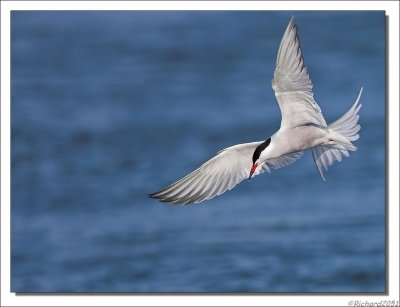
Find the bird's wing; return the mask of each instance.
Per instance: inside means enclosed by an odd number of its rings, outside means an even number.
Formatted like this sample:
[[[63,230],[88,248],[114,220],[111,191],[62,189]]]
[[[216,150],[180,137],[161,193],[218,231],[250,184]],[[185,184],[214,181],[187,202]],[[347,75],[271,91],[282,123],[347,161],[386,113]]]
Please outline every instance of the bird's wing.
[[[250,170],[252,166],[252,155],[257,146],[264,142],[256,142],[236,145],[222,150],[214,157],[206,162],[196,170],[161,191],[150,194],[150,197],[158,199],[162,202],[169,202],[179,204],[184,204],[197,203],[217,196],[231,189],[244,179],[248,178]],[[259,166],[254,173],[254,176],[269,170]]]
[[[284,167],[293,163],[302,156],[304,152],[302,151],[298,152],[295,152],[283,155],[279,157],[267,160],[265,163],[267,165],[275,169],[277,169],[283,167]]]
[[[274,73],[274,78],[272,81],[272,86],[282,114],[281,127],[293,127],[310,123],[318,125],[326,126],[326,122],[323,116],[320,108],[313,97],[312,84],[303,60],[302,52],[297,32],[297,27],[294,21],[294,17],[292,17],[287,27],[280,44],[276,61],[276,67]]]

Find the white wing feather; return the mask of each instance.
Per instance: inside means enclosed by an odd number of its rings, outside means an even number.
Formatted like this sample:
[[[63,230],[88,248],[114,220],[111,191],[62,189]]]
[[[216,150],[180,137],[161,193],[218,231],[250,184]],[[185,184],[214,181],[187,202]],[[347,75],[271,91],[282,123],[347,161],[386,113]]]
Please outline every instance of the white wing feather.
[[[291,164],[295,162],[297,160],[303,155],[303,151],[299,152],[295,152],[283,155],[279,157],[267,160],[266,163],[269,166],[275,169],[281,168]]]
[[[326,126],[326,122],[323,116],[320,108],[314,99],[312,89],[313,86],[304,63],[300,44],[297,32],[297,27],[294,22],[294,17],[292,17],[283,36],[278,52],[274,74],[274,78],[272,81],[272,86],[282,114],[281,128],[290,127],[295,127],[301,125],[312,123],[317,125]]]
[[[158,192],[150,194],[150,197],[158,199],[162,202],[169,202],[177,204],[185,204],[196,203],[213,198],[231,189],[243,180],[248,178],[250,170],[252,166],[252,156],[255,149],[263,142],[256,142],[236,145],[225,149],[221,151],[214,157],[194,171],[181,179],[162,190]],[[253,177],[264,172],[270,172],[269,167],[275,168],[275,169],[286,166],[294,162],[302,156],[303,152],[295,152],[276,158],[268,160],[257,168],[253,175]]]
[[[197,203],[217,196],[231,189],[244,179],[248,178],[250,170],[252,166],[252,155],[257,146],[264,142],[256,142],[236,145],[222,150],[214,157],[206,162],[196,170],[164,189],[158,192],[150,194],[150,197],[158,199],[163,202],[168,202],[184,204]],[[254,176],[266,171],[262,166],[258,167],[253,176]]]

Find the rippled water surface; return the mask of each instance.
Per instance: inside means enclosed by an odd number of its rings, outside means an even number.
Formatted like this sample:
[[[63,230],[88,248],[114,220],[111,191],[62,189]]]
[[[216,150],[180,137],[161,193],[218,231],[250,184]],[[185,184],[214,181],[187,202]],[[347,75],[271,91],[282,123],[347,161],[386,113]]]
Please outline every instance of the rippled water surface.
[[[85,291],[136,292],[382,292],[385,288],[385,41],[384,12],[33,12],[13,11],[12,16],[12,226],[12,261],[11,290],[19,292]],[[278,44],[291,15],[296,16],[306,63],[314,84],[315,96],[328,122],[334,121],[351,106],[362,85],[361,138],[355,143],[360,149],[349,158],[333,166],[326,175],[327,182],[322,182],[309,152],[293,165],[244,182],[228,193],[199,205],[179,206],[161,204],[146,196],[188,173],[223,148],[239,143],[266,139],[280,127],[280,112],[270,85]]]

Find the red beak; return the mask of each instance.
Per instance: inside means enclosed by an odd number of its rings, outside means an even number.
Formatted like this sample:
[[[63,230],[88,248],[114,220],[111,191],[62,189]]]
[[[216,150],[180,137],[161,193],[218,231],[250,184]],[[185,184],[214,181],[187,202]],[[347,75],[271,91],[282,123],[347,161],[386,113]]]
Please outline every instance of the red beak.
[[[258,166],[258,163],[254,163],[250,171],[249,177],[248,179],[250,180],[252,178],[253,174]]]

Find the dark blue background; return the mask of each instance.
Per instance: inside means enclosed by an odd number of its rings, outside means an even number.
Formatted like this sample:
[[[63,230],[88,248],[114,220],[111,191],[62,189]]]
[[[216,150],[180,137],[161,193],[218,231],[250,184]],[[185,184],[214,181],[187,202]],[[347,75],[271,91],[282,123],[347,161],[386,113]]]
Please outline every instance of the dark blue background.
[[[139,292],[144,291],[277,292],[385,291],[385,41],[384,12],[29,12],[13,11],[12,16],[12,116],[12,262],[11,291],[26,292],[78,291]],[[228,193],[199,205],[175,206],[158,203],[147,196],[191,171],[223,148],[239,143],[266,139],[280,127],[280,112],[270,85],[277,51],[282,35],[292,14],[296,16],[306,64],[314,84],[315,96],[329,123],[341,116],[352,104],[363,85],[359,150],[330,169],[323,183],[309,153],[293,165],[244,182]]]

